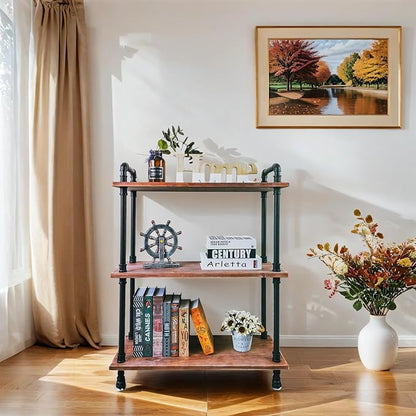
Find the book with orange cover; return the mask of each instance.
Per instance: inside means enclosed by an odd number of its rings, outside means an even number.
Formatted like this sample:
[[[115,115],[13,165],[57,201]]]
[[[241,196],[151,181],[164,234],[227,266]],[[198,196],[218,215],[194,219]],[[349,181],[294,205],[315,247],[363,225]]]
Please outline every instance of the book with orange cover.
[[[200,343],[204,354],[207,355],[214,353],[214,339],[207,320],[201,303],[199,298],[192,301],[190,307],[191,317]]]

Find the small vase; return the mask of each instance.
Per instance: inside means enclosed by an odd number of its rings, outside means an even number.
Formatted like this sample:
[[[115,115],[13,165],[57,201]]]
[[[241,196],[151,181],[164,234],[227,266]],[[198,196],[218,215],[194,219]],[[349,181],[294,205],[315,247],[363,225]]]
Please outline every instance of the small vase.
[[[252,334],[247,335],[243,335],[235,332],[233,330],[232,335],[233,347],[235,351],[242,352],[246,352],[250,351],[252,343]]]
[[[385,370],[389,370],[394,364],[398,351],[398,339],[397,334],[393,328],[386,322],[386,316],[377,316],[371,315],[369,322],[360,332],[358,338],[358,350],[360,358],[363,364],[367,369],[380,371]]]

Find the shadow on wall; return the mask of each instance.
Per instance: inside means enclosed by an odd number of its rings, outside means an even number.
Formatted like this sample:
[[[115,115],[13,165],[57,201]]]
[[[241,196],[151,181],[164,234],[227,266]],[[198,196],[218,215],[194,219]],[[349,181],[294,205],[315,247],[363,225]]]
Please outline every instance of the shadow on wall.
[[[243,156],[242,155],[237,148],[225,148],[224,146],[220,146],[213,140],[209,138],[202,141],[207,151],[203,154],[210,160],[215,161],[219,161],[223,163],[237,162],[252,163],[256,163],[256,160],[252,158]]]
[[[379,230],[384,234],[386,243],[399,242],[415,236],[416,222],[412,220],[403,218],[400,214],[318,183],[305,170],[296,170],[286,198],[282,198],[282,233],[281,240],[283,267],[289,271],[290,279],[283,282],[285,295],[282,299],[282,321],[283,333],[292,334],[296,331],[305,334],[355,334],[368,321],[368,312],[364,310],[357,312],[352,309],[352,303],[337,295],[329,300],[329,292],[323,288],[323,281],[328,273],[328,269],[318,261],[308,259],[306,253],[309,248],[325,242],[344,244],[355,254],[366,249],[362,240],[350,232],[356,221],[352,211],[358,207],[364,215],[371,214],[379,224]],[[397,299],[398,310],[389,312],[390,319],[394,322],[394,316],[401,317],[393,324],[399,333],[402,328],[406,331],[416,326],[416,296],[409,292]],[[350,187],[353,195],[354,188]]]

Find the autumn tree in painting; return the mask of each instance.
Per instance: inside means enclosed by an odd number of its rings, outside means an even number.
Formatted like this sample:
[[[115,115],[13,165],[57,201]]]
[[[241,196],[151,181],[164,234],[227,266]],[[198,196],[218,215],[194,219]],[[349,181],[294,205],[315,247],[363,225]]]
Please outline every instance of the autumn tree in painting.
[[[360,57],[358,53],[355,52],[350,55],[344,59],[337,69],[337,74],[342,81],[347,85],[351,86],[352,85],[354,86],[358,84],[358,81],[354,73],[353,67],[355,63]]]
[[[302,81],[313,75],[317,69],[317,64],[321,57],[319,56],[317,51],[312,47],[312,42],[303,40],[275,40],[270,40],[269,49],[269,73],[282,78],[286,81],[287,91],[291,91],[291,84],[293,80]]]
[[[325,61],[319,61],[317,64],[317,70],[315,74],[315,78],[319,86],[320,85],[325,84],[330,77],[331,75],[330,69]]]
[[[317,62],[317,64],[313,66],[314,68],[313,72],[308,73],[303,76],[302,73],[300,79],[298,74],[296,79],[300,84],[300,89],[302,89],[302,81],[309,84],[313,87],[317,87],[326,83],[326,82],[331,76],[330,70],[326,62],[321,60]]]
[[[363,82],[371,84],[375,83],[378,89],[381,82],[387,82],[388,74],[388,47],[387,40],[381,40],[373,41],[371,48],[363,52],[361,57],[355,63],[353,67],[354,75]]]

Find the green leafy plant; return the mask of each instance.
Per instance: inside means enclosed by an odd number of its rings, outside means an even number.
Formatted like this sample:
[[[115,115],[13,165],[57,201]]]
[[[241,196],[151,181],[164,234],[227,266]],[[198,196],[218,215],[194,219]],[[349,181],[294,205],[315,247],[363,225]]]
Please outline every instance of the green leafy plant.
[[[337,242],[333,247],[327,242],[317,244],[317,249],[312,249],[306,254],[310,257],[315,257],[322,261],[330,270],[331,278],[324,280],[324,288],[330,291],[330,297],[334,296],[337,292],[352,302],[354,309],[358,311],[363,307],[373,315],[385,316],[389,310],[396,309],[395,299],[403,293],[412,289],[416,289],[416,238],[411,238],[400,244],[393,243],[388,245],[383,242],[384,235],[377,231],[378,224],[374,222],[371,215],[363,217],[358,209],[353,212],[359,222],[355,224],[352,233],[361,236],[367,249],[353,256],[345,245],[340,246]]]
[[[195,142],[189,140],[188,136],[184,137],[184,133],[180,126],[176,127],[172,126],[166,130],[168,131],[162,131],[163,138],[158,140],[158,149],[161,150],[163,154],[168,154],[175,153],[179,151],[184,153],[185,157],[189,158],[191,164],[192,162],[192,155],[199,154],[203,153],[195,147]]]

